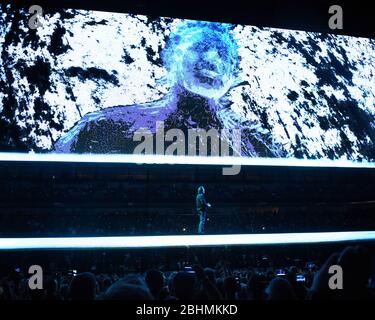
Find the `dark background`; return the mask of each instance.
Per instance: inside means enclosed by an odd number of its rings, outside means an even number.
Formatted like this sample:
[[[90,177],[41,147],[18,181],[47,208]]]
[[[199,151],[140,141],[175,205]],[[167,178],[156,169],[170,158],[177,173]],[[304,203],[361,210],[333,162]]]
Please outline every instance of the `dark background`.
[[[205,185],[208,200],[213,206],[209,211],[210,220],[207,224],[207,233],[214,234],[292,232],[318,232],[375,230],[374,208],[375,169],[279,167],[242,166],[239,176],[222,176],[222,166],[176,165],[166,165],[45,163],[40,162],[28,163],[12,163],[0,162],[0,184],[5,187],[0,194],[0,237],[35,236],[87,236],[132,235],[176,235],[193,234],[197,232],[198,219],[195,209],[195,197],[198,186]]]
[[[143,14],[153,16],[162,16],[234,23],[309,31],[324,32],[366,37],[375,37],[375,9],[371,8],[370,1],[347,1],[307,0],[272,0],[254,1],[246,0],[214,1],[210,0],[204,1],[193,0],[185,1],[157,0],[127,0],[123,1],[113,0],[100,1],[96,0],[62,0],[58,1],[48,0],[31,1],[27,0],[15,0],[10,2],[27,7],[34,4],[40,5],[44,10],[60,8],[70,8]],[[331,30],[328,26],[329,15],[328,8],[332,5],[341,5],[344,13],[344,30]],[[10,1],[0,1],[5,3]]]

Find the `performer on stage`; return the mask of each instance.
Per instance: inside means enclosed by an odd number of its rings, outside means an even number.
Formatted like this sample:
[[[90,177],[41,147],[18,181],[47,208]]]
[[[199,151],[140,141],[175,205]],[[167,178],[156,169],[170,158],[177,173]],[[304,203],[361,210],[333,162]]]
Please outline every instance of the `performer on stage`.
[[[210,203],[207,203],[204,196],[205,192],[204,186],[200,186],[198,189],[198,193],[196,199],[196,204],[197,212],[199,216],[200,220],[198,229],[198,233],[201,234],[205,233],[205,227],[207,216],[207,208],[211,207]]]

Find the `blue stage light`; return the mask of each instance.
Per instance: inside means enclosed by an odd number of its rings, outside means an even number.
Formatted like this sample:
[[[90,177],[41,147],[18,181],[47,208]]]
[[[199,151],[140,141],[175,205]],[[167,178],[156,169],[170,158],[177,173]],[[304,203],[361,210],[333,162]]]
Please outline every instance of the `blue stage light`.
[[[353,241],[371,241],[375,240],[375,231],[354,231],[350,232],[328,232],[306,233],[286,233],[264,234],[233,234],[211,235],[186,235],[164,236],[136,236],[102,237],[76,237],[46,238],[0,238],[0,250],[22,250],[45,249],[99,249],[122,248],[144,248],[167,247],[202,246],[235,245],[263,245],[286,244],[323,243]]]
[[[119,163],[142,164],[171,164],[194,165],[208,165],[231,166],[280,166],[303,167],[330,167],[353,168],[375,168],[375,162],[358,162],[346,160],[310,159],[278,158],[257,158],[228,156],[224,157],[214,156],[183,156],[161,155],[117,154],[51,154],[19,153],[0,153],[0,161],[49,162],[68,162],[91,163]]]

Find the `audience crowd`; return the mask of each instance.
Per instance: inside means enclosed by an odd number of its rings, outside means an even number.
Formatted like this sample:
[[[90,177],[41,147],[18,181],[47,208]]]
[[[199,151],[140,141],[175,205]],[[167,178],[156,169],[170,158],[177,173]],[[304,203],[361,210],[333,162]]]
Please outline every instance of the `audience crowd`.
[[[244,267],[245,257],[241,267],[233,269],[220,260],[215,266],[203,268],[200,264],[179,261],[176,270],[164,270],[161,265],[148,270],[131,272],[124,266],[109,266],[107,272],[102,272],[93,267],[88,270],[68,270],[44,274],[43,289],[30,290],[29,285],[29,275],[19,268],[15,269],[10,273],[0,279],[0,300],[7,300],[184,300],[330,300],[353,299],[374,299],[373,282],[371,271],[371,256],[368,250],[359,246],[349,246],[344,249],[334,253],[322,263],[308,262],[303,264],[287,266],[283,268],[272,266],[268,264],[251,267]],[[331,265],[340,265],[343,271],[343,290],[333,290],[329,286],[329,280],[332,275],[329,271]]]

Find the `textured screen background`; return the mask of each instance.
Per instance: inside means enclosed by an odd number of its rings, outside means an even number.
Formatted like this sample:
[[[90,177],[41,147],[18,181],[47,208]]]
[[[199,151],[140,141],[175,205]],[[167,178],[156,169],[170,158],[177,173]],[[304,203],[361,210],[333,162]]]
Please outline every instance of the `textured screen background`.
[[[164,18],[153,19],[143,16],[87,11],[68,10],[45,14],[42,27],[34,31],[28,28],[28,13],[2,4],[0,13],[0,151],[26,151],[43,152],[51,150],[54,143],[87,113],[113,106],[141,104],[162,98],[169,90],[168,84],[158,81],[168,74],[160,55],[170,34],[182,21],[178,19]],[[238,45],[239,63],[239,77],[249,84],[231,89],[228,97],[232,111],[253,122],[271,133],[276,142],[282,144],[290,157],[314,159],[341,159],[375,161],[375,40],[368,39],[237,25],[231,28],[231,32]]]

